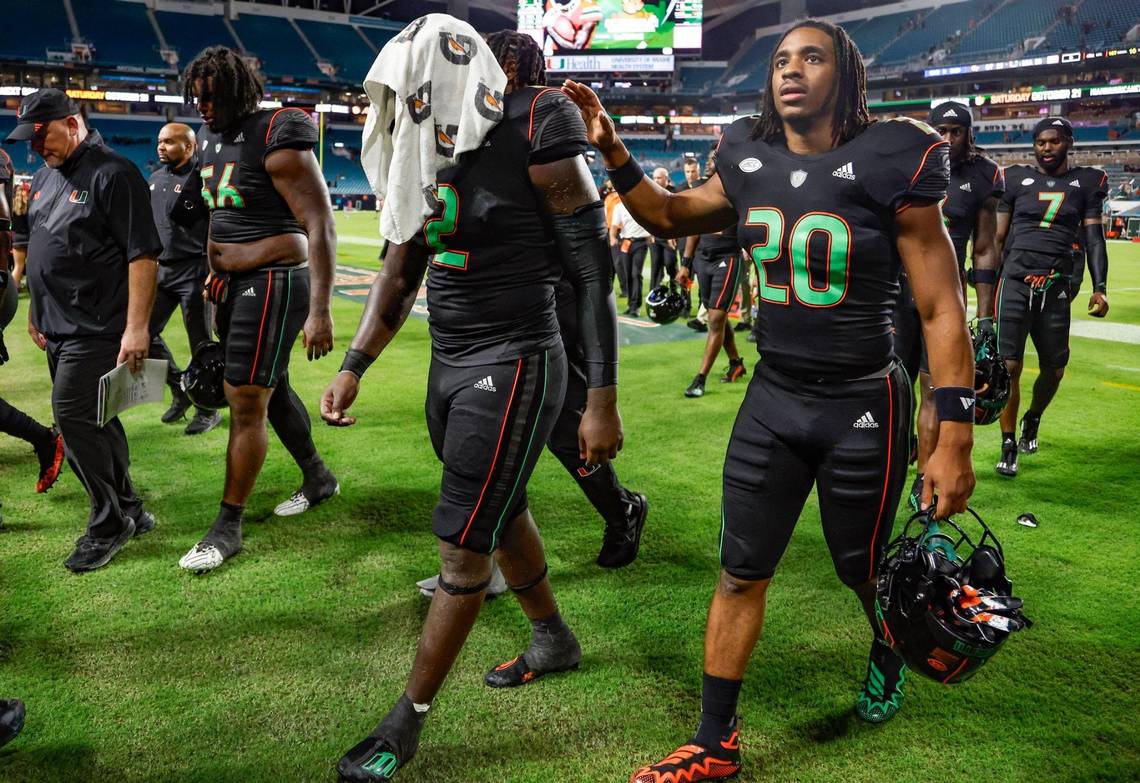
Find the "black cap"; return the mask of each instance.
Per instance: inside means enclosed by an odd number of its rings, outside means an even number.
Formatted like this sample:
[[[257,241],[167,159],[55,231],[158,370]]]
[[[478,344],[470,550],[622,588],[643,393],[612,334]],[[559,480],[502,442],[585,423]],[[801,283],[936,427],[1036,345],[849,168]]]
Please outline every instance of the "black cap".
[[[953,101],[946,101],[931,109],[929,116],[929,124],[936,127],[941,124],[955,124],[970,128],[972,124],[972,113],[966,105]]]
[[[5,143],[30,140],[45,123],[80,113],[79,105],[64,92],[54,88],[44,88],[24,97],[17,112],[17,127],[5,138]]]
[[[1047,117],[1036,124],[1033,131],[1033,137],[1034,139],[1042,132],[1046,130],[1055,130],[1064,138],[1073,139],[1073,128],[1070,122],[1066,119],[1062,117]]]

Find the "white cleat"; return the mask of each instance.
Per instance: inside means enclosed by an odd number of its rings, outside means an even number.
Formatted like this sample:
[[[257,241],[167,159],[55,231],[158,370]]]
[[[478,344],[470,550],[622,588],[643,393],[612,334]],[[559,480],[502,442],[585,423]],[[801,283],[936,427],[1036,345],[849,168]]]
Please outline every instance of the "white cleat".
[[[226,560],[219,549],[212,544],[200,542],[179,560],[179,567],[197,573],[209,572],[219,566]]]
[[[286,500],[276,506],[273,513],[278,516],[291,516],[303,514],[311,508],[326,500],[330,497],[340,494],[339,482],[335,487],[332,493],[328,496],[314,501],[309,499],[301,489],[296,492]]]
[[[493,567],[491,580],[486,593],[485,600],[492,600],[505,593],[509,589],[504,576],[496,563]],[[438,588],[439,576],[438,574],[428,578],[418,581],[415,586],[424,597],[431,599]]]

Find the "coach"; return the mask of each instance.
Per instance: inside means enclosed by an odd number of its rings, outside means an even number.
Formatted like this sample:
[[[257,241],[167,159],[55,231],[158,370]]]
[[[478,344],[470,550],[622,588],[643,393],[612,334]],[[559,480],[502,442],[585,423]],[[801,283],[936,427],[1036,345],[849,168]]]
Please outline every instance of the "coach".
[[[27,276],[31,300],[28,330],[37,346],[47,351],[52,382],[52,407],[70,465],[89,493],[91,509],[86,532],[64,565],[72,571],[89,571],[105,566],[132,536],[152,529],[155,523],[131,485],[127,437],[117,418],[100,428],[96,419],[99,378],[125,361],[134,372],[142,367],[149,346],[148,321],[153,303],[160,241],[152,218],[146,182],[133,164],[104,145],[99,134],[88,130],[76,103],[60,90],[47,88],[24,97],[18,112],[18,124],[5,141],[28,141],[46,165],[34,174],[31,187]]]
[[[173,356],[161,334],[173,312],[180,307],[192,354],[200,344],[210,339],[207,311],[203,290],[207,273],[206,246],[209,225],[207,208],[201,197],[201,178],[195,152],[195,134],[189,126],[181,123],[168,123],[160,130],[157,145],[158,158],[163,165],[152,173],[149,179],[152,213],[163,247],[159,260],[155,301],[149,324],[151,357],[168,360],[168,383],[172,392],[172,404],[162,417],[163,424],[181,420],[192,403],[180,387],[180,374]],[[189,435],[201,434],[213,429],[222,420],[219,412],[199,407],[184,431]]]

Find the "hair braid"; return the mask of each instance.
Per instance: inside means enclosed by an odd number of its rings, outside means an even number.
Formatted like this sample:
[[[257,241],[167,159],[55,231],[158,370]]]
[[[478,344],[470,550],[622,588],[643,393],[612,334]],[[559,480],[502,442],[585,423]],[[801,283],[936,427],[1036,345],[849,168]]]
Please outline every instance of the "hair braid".
[[[515,90],[530,86],[546,86],[545,58],[537,42],[529,35],[512,30],[503,30],[489,35],[486,40],[492,52],[508,77],[508,90]]]
[[[190,104],[197,96],[197,82],[213,78],[212,100],[221,127],[229,127],[257,110],[264,93],[263,82],[254,69],[236,52],[224,46],[214,46],[203,50],[184,70],[182,75],[184,100]]]
[[[776,54],[787,36],[797,29],[808,27],[827,33],[831,37],[836,61],[836,99],[833,119],[833,143],[838,146],[851,140],[873,122],[866,101],[866,73],[863,59],[856,45],[843,28],[823,20],[806,19],[796,23],[782,35],[770,54],[768,77],[759,117],[751,137],[770,143],[784,139],[783,123],[777,112],[771,83]]]

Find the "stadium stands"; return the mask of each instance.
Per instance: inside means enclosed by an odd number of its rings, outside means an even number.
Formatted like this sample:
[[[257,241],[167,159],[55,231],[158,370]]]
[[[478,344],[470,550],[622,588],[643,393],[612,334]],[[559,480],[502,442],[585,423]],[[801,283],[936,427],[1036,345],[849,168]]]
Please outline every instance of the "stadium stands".
[[[159,55],[159,42],[148,17],[146,5],[136,3],[116,2],[96,3],[73,2],[72,6],[81,35],[95,50],[93,59],[95,63],[141,68],[168,68]]]
[[[1050,32],[1045,45],[1050,49],[1061,49],[1066,50],[1079,48],[1092,49],[1103,48],[1122,41],[1129,29],[1140,21],[1140,11],[1135,0],[1086,0],[1077,7],[1073,20],[1060,20]]]
[[[321,79],[325,78],[316,65],[311,53],[288,20],[283,18],[248,14],[240,16],[232,21],[233,28],[247,51],[257,56],[262,62],[262,72],[265,76]]]
[[[350,26],[299,20],[298,25],[320,55],[337,67],[336,79],[355,84],[361,84],[377,53],[361,37],[356,28]]]
[[[47,49],[69,51],[72,37],[62,0],[9,0],[5,4],[5,10],[9,24],[6,34],[0,37],[0,55],[16,59],[26,59],[45,60]]]
[[[1072,0],[1011,0],[991,15],[987,20],[965,35],[960,45],[955,48],[955,55],[976,54],[1002,51],[1006,53],[1032,34],[1044,32],[1057,21],[1058,10],[1063,6],[1070,4]]]
[[[155,15],[168,45],[178,51],[180,68],[185,66],[204,48],[214,45],[238,46],[224,24],[221,16],[177,13],[162,11],[155,11]]]
[[[883,16],[872,17],[858,24],[847,27],[849,33],[865,57],[869,58],[875,55],[900,35],[901,26],[915,17],[915,12],[902,12]]]
[[[917,27],[901,36],[883,49],[877,58],[879,63],[890,63],[903,62],[927,52],[957,33],[966,31],[968,19],[959,3],[940,7],[925,16]]]
[[[368,39],[373,43],[377,50],[381,49],[398,31],[388,30],[375,27],[365,26],[362,25],[359,29],[363,32]]]
[[[768,69],[768,64],[772,50],[780,36],[773,34],[756,39],[736,62],[727,69],[723,79],[719,79],[713,84],[715,92],[718,84],[729,87],[733,92],[746,92],[762,90]]]

